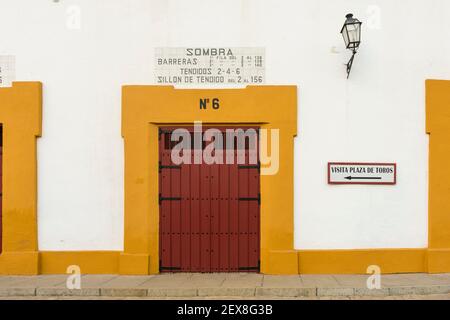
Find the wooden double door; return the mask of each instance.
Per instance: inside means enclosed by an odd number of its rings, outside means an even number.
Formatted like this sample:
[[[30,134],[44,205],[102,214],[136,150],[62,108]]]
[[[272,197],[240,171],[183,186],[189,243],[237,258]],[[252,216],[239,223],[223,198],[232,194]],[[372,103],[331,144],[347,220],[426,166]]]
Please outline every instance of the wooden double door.
[[[159,195],[160,221],[159,236],[160,272],[259,272],[260,250],[260,170],[258,154],[258,128],[242,127],[215,127],[216,132],[215,136],[204,143],[205,132],[211,127],[203,127],[200,132],[192,127],[182,127],[190,134],[191,154],[188,163],[173,163],[172,151],[179,142],[179,135],[173,140],[172,136],[177,128],[171,127],[161,127],[159,134]],[[195,163],[195,156],[206,151],[212,142],[223,152],[218,156],[224,160],[207,165],[202,157],[202,163]],[[222,135],[222,146],[219,142],[219,135]],[[193,143],[198,138],[201,143]],[[214,155],[221,152],[216,149]]]

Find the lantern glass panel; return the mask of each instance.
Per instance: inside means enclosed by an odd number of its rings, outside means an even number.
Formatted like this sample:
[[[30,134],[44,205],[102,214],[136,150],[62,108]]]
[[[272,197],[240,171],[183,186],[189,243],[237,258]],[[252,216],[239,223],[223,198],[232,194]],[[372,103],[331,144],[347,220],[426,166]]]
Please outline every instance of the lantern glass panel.
[[[360,24],[357,22],[346,25],[347,26],[347,30],[349,41],[349,42],[352,47],[353,48],[359,44],[360,40]]]
[[[347,29],[345,25],[342,31],[342,33],[346,47],[349,48],[350,41],[349,38],[347,31]]]

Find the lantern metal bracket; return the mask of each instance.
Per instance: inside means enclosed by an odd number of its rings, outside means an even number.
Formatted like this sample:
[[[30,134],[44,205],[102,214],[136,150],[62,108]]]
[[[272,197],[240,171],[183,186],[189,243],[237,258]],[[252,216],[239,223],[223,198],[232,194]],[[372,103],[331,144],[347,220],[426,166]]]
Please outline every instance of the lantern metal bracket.
[[[356,55],[356,50],[353,50],[352,56],[349,61],[346,65],[347,67],[347,78],[348,80],[351,71],[355,55]]]

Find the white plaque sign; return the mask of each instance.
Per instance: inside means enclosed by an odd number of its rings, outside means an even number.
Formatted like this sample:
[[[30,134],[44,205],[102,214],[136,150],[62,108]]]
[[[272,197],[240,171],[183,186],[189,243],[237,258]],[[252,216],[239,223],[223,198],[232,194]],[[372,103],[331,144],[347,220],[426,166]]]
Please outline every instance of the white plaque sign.
[[[265,83],[265,48],[251,48],[217,47],[213,48],[195,47],[164,47],[155,49],[155,84],[166,84],[184,86],[245,86],[251,84],[261,84]]]
[[[0,87],[8,87],[12,86],[12,82],[15,80],[15,57],[11,55],[0,55]]]
[[[395,163],[328,163],[328,184],[365,184],[369,185],[373,184],[386,185],[392,185],[396,184],[396,178],[397,168]]]

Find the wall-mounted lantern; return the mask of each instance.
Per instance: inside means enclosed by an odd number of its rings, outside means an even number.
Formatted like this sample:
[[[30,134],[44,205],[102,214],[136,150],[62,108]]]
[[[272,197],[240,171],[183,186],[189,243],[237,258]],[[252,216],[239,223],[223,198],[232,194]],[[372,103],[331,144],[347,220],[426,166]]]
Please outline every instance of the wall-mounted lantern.
[[[358,48],[359,48],[361,37],[361,28],[362,22],[355,18],[353,18],[353,14],[346,14],[346,20],[341,30],[342,35],[347,49],[352,50],[352,56],[350,60],[347,64],[347,78],[349,77],[351,70],[354,58]]]

